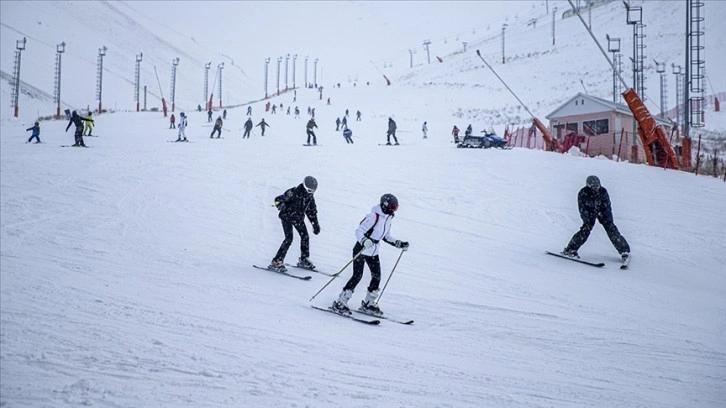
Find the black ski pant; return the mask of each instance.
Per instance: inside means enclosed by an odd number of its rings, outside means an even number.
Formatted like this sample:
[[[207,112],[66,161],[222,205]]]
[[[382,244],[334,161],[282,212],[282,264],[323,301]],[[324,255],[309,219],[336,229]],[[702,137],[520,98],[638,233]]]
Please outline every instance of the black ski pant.
[[[381,280],[381,269],[379,255],[371,256],[359,255],[353,262],[353,274],[342,290],[347,290],[354,291],[363,276],[364,264],[367,264],[371,273],[371,280],[367,290],[371,292],[379,289],[379,285]],[[364,247],[359,243],[357,242],[353,249],[353,256],[359,253]]]
[[[83,138],[83,126],[77,126],[75,130],[74,136],[75,140],[75,145],[85,146],[85,144]]]
[[[245,128],[244,135],[243,133],[243,138],[249,138],[250,134],[251,128]]]
[[[305,224],[304,219],[291,221],[286,219],[281,219],[282,226],[284,233],[284,239],[277,253],[273,259],[273,261],[279,261],[284,262],[287,252],[293,241],[293,227],[296,229],[300,236],[301,242],[300,246],[301,252],[300,258],[307,259],[309,256],[309,235]]]
[[[391,144],[390,143],[390,139],[392,135],[393,136],[395,143],[398,143],[395,132],[395,130],[391,131],[388,131],[387,134],[387,143]]]
[[[599,214],[596,216],[591,216],[583,217],[583,223],[578,232],[574,234],[567,247],[568,249],[577,250],[586,242],[595,223],[596,219],[604,228],[611,242],[619,253],[630,252],[630,248],[629,245],[625,239],[619,232],[613,221],[612,214]]]
[[[217,138],[219,138],[221,135],[221,128],[217,127],[214,127],[214,128],[211,134],[210,133],[210,138],[214,138],[213,137],[216,131],[217,134]]]
[[[307,130],[307,144],[310,144],[310,139],[312,135],[313,140],[313,144],[317,144],[316,137],[315,133],[311,130]]]

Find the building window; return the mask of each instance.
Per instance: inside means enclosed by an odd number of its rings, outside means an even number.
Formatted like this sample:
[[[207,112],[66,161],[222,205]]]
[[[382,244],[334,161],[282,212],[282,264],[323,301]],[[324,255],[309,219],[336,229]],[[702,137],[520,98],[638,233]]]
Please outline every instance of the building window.
[[[575,123],[567,123],[565,127],[566,133],[568,133],[573,132],[578,133],[578,129],[579,127],[577,122],[573,122]]]
[[[589,136],[593,136],[603,134],[609,134],[609,119],[599,119],[601,120],[583,121],[583,130],[585,134]]]
[[[560,138],[562,138],[564,135],[565,125],[563,124],[558,124],[554,126],[555,132],[555,137]]]

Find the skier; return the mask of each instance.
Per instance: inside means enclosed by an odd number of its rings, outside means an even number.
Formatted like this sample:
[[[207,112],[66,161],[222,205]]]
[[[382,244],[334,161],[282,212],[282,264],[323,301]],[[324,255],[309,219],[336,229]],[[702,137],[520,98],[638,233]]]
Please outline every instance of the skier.
[[[174,114],[172,113],[170,117],[170,125],[169,129],[174,129],[176,128],[175,123],[175,119],[176,119]]]
[[[345,117],[344,115],[341,121],[341,129],[343,129],[347,128],[347,114]]]
[[[427,122],[425,121],[422,126],[422,128],[423,138],[426,139],[427,137],[427,133],[428,129],[427,126]]]
[[[335,122],[336,124],[336,131],[339,131],[340,129],[340,124],[341,122],[339,117],[337,117]]]
[[[180,113],[180,118],[178,126],[178,137],[176,141],[177,142],[188,142],[188,141],[185,135],[185,129],[187,125],[187,118],[183,112]]]
[[[199,104],[197,108],[198,112],[201,112],[202,110],[201,104],[200,106]]]
[[[30,137],[26,143],[30,143],[33,139],[33,138],[37,139],[35,143],[41,143],[39,136],[40,131],[39,122],[36,121],[33,126],[27,129],[26,130],[26,131],[30,131],[32,130],[31,136]]]
[[[353,248],[353,254],[355,258],[353,262],[353,274],[344,287],[337,300],[333,302],[332,310],[342,314],[352,314],[347,304],[363,274],[364,264],[367,264],[371,274],[371,278],[366,297],[363,301],[359,310],[370,314],[379,315],[384,314],[377,305],[377,301],[379,294],[379,285],[381,278],[381,272],[379,254],[379,245],[382,241],[406,251],[410,247],[408,242],[395,239],[390,233],[395,212],[398,208],[398,200],[393,194],[387,193],[380,198],[380,204],[372,207],[371,211],[361,222],[355,232],[356,242]]]
[[[272,105],[272,114],[276,114],[276,109],[277,105]]]
[[[212,118],[213,112],[211,108],[210,108],[207,113],[208,115],[208,122],[212,122]]]
[[[598,177],[593,175],[589,175],[586,180],[586,186],[581,189],[578,194],[578,205],[580,216],[583,222],[578,232],[574,234],[569,243],[562,252],[563,255],[574,258],[579,258],[577,251],[587,240],[594,225],[596,219],[604,227],[610,240],[625,262],[630,257],[630,249],[629,245],[625,239],[619,232],[613,221],[613,218],[610,199],[607,190],[602,186]]]
[[[356,121],[361,121],[361,112],[358,110],[356,113]]]
[[[275,205],[279,211],[279,217],[281,221],[284,234],[284,239],[277,253],[273,259],[268,269],[282,272],[286,271],[284,260],[288,250],[293,240],[293,227],[297,230],[301,241],[300,248],[301,252],[298,264],[298,268],[316,269],[309,259],[309,236],[305,222],[305,215],[310,220],[315,236],[321,232],[317,217],[317,209],[314,197],[318,184],[316,179],[312,176],[305,176],[303,183],[289,189],[275,199]]]
[[[466,129],[465,132],[465,137],[468,136],[470,136],[473,132],[472,126],[473,125],[469,124]]]
[[[343,130],[343,135],[347,143],[352,144],[354,143],[352,139],[352,130],[346,127],[344,131]]]
[[[218,116],[218,117],[215,122],[213,129],[210,135],[210,138],[213,138],[215,131],[217,134],[217,138],[220,138],[223,124],[222,116]]]
[[[89,111],[87,115],[85,116],[84,129],[84,134],[88,136],[92,136],[93,124],[94,122],[92,118],[92,112]]]
[[[299,119],[300,112],[299,108],[296,106],[294,111],[295,115],[294,117],[297,119],[298,117]]]
[[[245,129],[243,136],[243,138],[249,138],[250,134],[251,131],[253,127],[253,123],[251,119],[252,118],[248,118],[244,125],[244,129]]]
[[[261,128],[261,136],[265,136],[265,131],[266,127],[270,126],[269,124],[265,122],[264,118],[263,118],[260,123],[259,123],[255,126],[260,126]]]
[[[76,126],[74,135],[75,143],[71,146],[77,147],[79,146],[86,147],[83,139],[84,121],[94,121],[91,119],[87,119],[82,117],[78,115],[76,111],[73,111],[70,119],[68,124],[66,128],[66,133],[72,124]]]
[[[223,114],[222,116],[225,121],[227,117],[227,110],[225,109],[223,110]]]
[[[399,145],[398,141],[395,134],[397,127],[395,121],[390,117],[389,116],[388,122],[387,141],[386,145],[391,145],[390,140],[391,136],[393,136],[395,143],[395,145]]]
[[[306,126],[307,142],[308,146],[310,143],[310,139],[312,135],[313,141],[313,145],[317,145],[316,136],[313,130],[313,128],[317,128],[314,118],[311,118],[308,122]]]
[[[248,106],[247,111],[247,115],[250,116],[252,115],[252,107],[250,106]]]
[[[459,132],[460,132],[459,128],[455,125],[454,125],[452,130],[452,134],[454,138],[454,142],[458,144],[460,142],[459,137]]]

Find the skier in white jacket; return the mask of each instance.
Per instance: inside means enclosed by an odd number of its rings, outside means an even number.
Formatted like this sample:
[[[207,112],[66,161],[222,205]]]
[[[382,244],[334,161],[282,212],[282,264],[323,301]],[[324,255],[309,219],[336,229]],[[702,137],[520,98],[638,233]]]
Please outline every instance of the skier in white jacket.
[[[380,262],[378,254],[381,241],[406,251],[409,246],[408,242],[395,239],[390,233],[393,219],[398,206],[398,199],[392,194],[384,194],[380,200],[380,204],[372,207],[371,211],[361,222],[355,232],[356,238],[356,243],[353,249],[353,255],[360,254],[353,262],[353,274],[332,306],[333,311],[343,314],[352,314],[347,304],[363,274],[364,264],[368,264],[371,274],[371,278],[366,297],[363,301],[359,310],[370,314],[383,315],[377,304],[381,274]]]
[[[176,141],[177,142],[186,142],[188,141],[185,135],[185,129],[187,126],[187,118],[183,111],[180,114],[180,118],[179,122],[177,126],[178,130],[178,137]]]

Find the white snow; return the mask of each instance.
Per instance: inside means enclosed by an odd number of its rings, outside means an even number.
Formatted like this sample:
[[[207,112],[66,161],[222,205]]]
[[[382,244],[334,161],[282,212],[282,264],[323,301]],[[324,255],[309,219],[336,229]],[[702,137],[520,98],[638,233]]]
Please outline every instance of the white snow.
[[[246,107],[230,108],[222,139],[210,141],[206,114],[193,111],[199,79],[180,88],[190,95],[182,107],[189,116],[188,143],[167,143],[177,137],[160,113],[117,112],[96,117],[96,137],[86,137],[88,149],[60,148],[74,139],[65,121],[41,121],[41,144],[25,144],[35,114],[11,120],[4,80],[0,131],[0,407],[274,407],[721,407],[726,399],[726,217],[726,183],[721,179],[639,165],[522,149],[504,150],[455,149],[449,132],[452,124],[488,127],[492,122],[471,109],[497,109],[481,84],[489,73],[469,55],[471,72],[460,78],[459,65],[416,68],[412,75],[423,78],[433,70],[461,81],[461,87],[415,80],[405,84],[326,88],[330,106],[313,90],[299,89],[294,105],[290,93],[272,100],[301,107],[302,117],[263,114],[263,102],[252,103],[255,125],[263,116],[271,125],[264,137],[240,138]],[[335,273],[350,260],[356,226],[383,193],[395,193],[401,204],[393,225],[393,236],[410,241],[379,304],[387,315],[416,320],[411,327],[385,321],[373,328],[309,308],[311,298],[330,278],[315,273],[308,283],[252,268],[269,263],[283,237],[272,199],[310,174],[318,178],[317,202],[322,233],[311,237],[311,259],[324,272]],[[599,175],[613,202],[615,222],[632,247],[630,270],[618,270],[618,255],[599,224],[579,254],[607,265],[599,269],[544,255],[544,250],[560,251],[580,225],[575,196],[589,174]],[[26,27],[35,36],[60,37],[69,30],[60,22],[72,9],[93,12],[125,3],[54,2],[58,16],[44,14],[42,22],[55,28]],[[542,91],[520,88],[520,95],[543,101],[536,114],[542,117],[572,90]],[[331,304],[352,272],[349,267],[311,302],[322,307]],[[307,106],[316,108],[318,147],[303,147]],[[355,145],[347,145],[333,122],[348,108]],[[2,70],[7,73],[6,31],[15,17],[2,1]],[[387,245],[381,252],[384,283],[402,252]],[[398,121],[400,147],[384,147],[387,116]],[[21,105],[51,113],[52,101],[23,97]],[[350,304],[358,306],[370,278],[367,268]],[[109,94],[125,95],[128,110],[132,86],[109,84]],[[29,78],[42,77],[38,67],[23,57]],[[91,85],[87,99],[74,93],[72,107],[93,102]],[[295,263],[300,251],[297,235],[286,260]],[[52,96],[52,83],[28,81]],[[93,79],[95,59],[90,58],[82,69]],[[427,119],[430,137],[424,141],[418,129]],[[584,36],[573,24],[569,38]],[[134,79],[130,66],[119,78]],[[363,112],[363,122],[355,122],[355,110]],[[514,112],[516,100],[503,102]],[[145,41],[133,35],[124,42]]]

